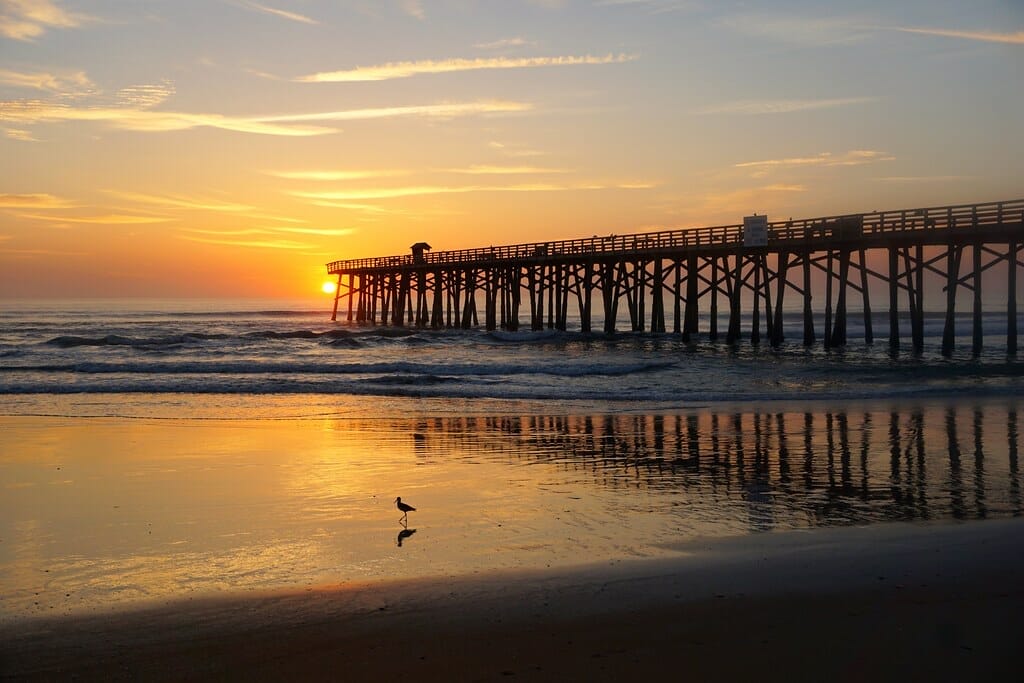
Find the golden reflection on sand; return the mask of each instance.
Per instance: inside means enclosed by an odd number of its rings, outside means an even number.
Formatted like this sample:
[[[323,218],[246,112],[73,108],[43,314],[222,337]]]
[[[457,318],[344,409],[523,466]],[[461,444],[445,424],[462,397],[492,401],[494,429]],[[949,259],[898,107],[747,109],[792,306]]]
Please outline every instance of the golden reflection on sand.
[[[1003,405],[953,405],[844,407],[816,411],[743,408],[670,414],[465,416],[293,419],[163,419],[0,417],[0,574],[3,598],[1,618],[95,610],[192,595],[298,587],[380,579],[460,575],[497,569],[538,568],[673,554],[695,539],[824,526],[1014,516],[1022,511],[1016,407]],[[394,503],[396,495],[417,508],[405,521]]]

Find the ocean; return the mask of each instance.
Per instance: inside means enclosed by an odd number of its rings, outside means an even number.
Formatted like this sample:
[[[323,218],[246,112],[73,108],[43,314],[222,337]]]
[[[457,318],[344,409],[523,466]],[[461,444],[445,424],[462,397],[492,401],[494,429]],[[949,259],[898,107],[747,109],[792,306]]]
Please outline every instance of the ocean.
[[[861,316],[851,315],[846,348],[803,347],[801,317],[787,314],[782,347],[749,343],[750,319],[744,320],[744,341],[734,347],[700,336],[688,345],[674,335],[621,332],[613,336],[552,331],[434,330],[332,323],[323,307],[275,302],[123,301],[6,304],[0,314],[0,621],[117,609],[200,596],[430,576],[454,577],[497,570],[538,570],[687,554],[703,539],[794,532],[821,527],[901,523],[940,524],[1020,515],[1023,508],[1018,457],[1022,361],[1005,353],[1005,312],[986,312],[984,351],[972,354],[969,317],[961,318],[953,357],[940,355],[942,315],[926,316],[924,352],[889,351],[886,315],[875,315],[875,343],[864,344]],[[393,502],[397,495],[418,508],[403,522]]]
[[[986,312],[983,321],[986,346],[977,358],[971,353],[970,317],[960,316],[956,351],[951,359],[939,354],[944,316],[926,315],[924,352],[918,356],[909,351],[909,321],[904,321],[902,353],[891,354],[887,342],[888,314],[874,315],[875,342],[864,344],[862,316],[851,312],[846,349],[827,349],[802,345],[802,319],[796,312],[785,317],[786,342],[778,349],[749,343],[750,319],[742,323],[746,339],[734,348],[699,335],[695,343],[685,344],[677,336],[622,332],[610,337],[569,331],[540,333],[445,329],[438,330],[331,323],[325,309],[286,308],[274,302],[126,302],[99,308],[95,304],[21,305],[0,308],[0,392],[8,412],[33,411],[42,396],[100,397],[115,394],[219,394],[235,396],[295,396],[304,395],[473,399],[574,403],[612,410],[686,407],[693,404],[747,401],[862,399],[951,395],[1014,396],[1024,363],[1006,355],[1006,312]],[[123,410],[134,402],[120,396],[113,404]],[[822,336],[821,315],[816,330]]]

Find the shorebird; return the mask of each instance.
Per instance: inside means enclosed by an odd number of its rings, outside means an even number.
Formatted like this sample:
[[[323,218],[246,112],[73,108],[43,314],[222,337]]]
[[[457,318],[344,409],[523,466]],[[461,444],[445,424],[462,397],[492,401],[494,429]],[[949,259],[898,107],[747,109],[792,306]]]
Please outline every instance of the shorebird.
[[[417,509],[412,506],[402,502],[401,497],[397,497],[395,501],[396,505],[399,510],[403,512],[403,516],[399,521],[407,520],[407,515],[409,511],[414,511]]]

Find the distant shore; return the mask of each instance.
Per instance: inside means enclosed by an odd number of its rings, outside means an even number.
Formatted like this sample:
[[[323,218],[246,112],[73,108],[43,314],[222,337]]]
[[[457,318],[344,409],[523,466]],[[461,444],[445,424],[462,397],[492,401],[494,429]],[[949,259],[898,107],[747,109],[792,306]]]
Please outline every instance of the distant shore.
[[[937,525],[898,524],[771,534],[680,545],[678,558],[583,567],[573,571],[489,574],[441,579],[333,586],[298,592],[183,601],[112,615],[8,621],[0,631],[0,675],[20,680],[107,680],[298,679],[381,680],[403,675],[411,680],[614,680],[669,673],[695,680],[994,680],[1019,669],[1019,634],[1014,625],[1024,609],[1024,519],[1012,519]]]

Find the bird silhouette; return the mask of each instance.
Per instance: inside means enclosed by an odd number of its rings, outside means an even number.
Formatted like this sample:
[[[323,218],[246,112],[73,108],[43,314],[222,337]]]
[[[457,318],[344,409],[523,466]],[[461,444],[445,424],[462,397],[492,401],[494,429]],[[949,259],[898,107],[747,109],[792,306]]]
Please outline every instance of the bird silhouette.
[[[417,509],[412,506],[402,502],[401,497],[397,497],[395,501],[396,505],[399,510],[403,512],[403,516],[399,521],[407,520],[407,516],[409,511],[414,511]]]

